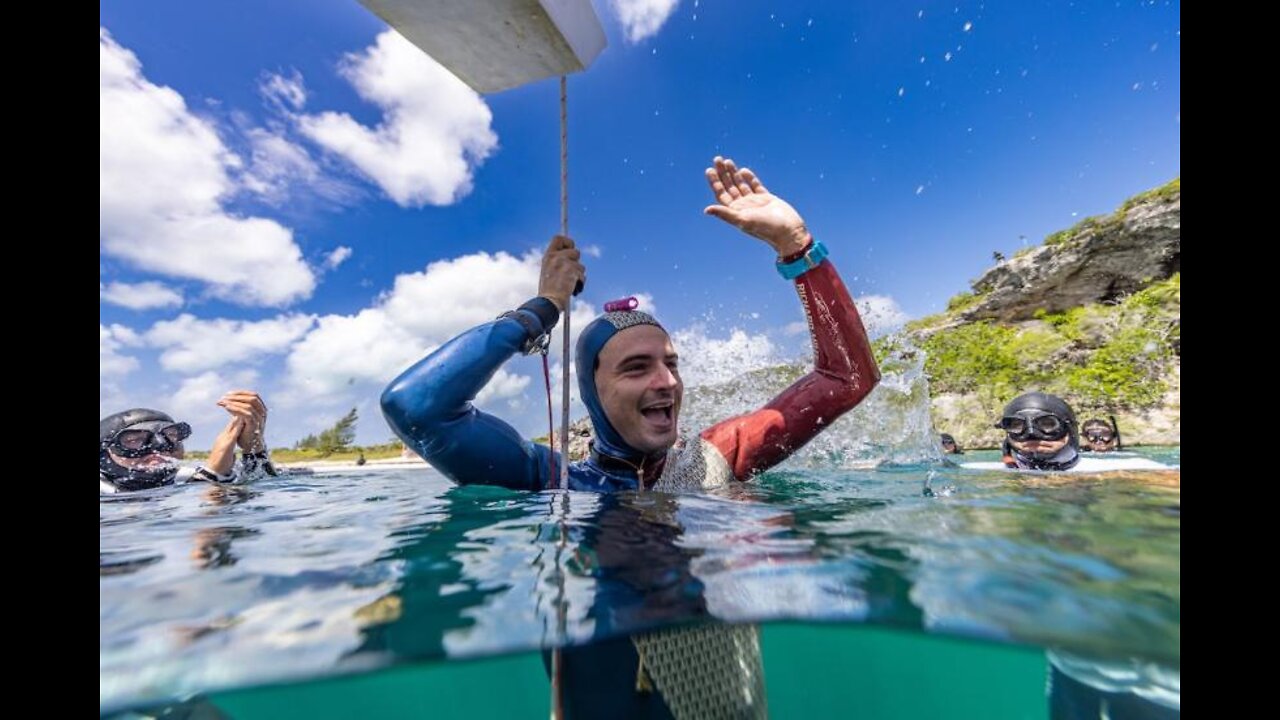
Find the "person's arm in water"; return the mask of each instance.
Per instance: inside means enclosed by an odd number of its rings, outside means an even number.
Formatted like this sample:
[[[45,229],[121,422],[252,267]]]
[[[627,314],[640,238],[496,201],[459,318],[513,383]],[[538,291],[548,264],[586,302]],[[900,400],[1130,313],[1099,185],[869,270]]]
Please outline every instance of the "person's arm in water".
[[[240,390],[227,393],[218,403],[228,411],[244,420],[244,425],[237,442],[241,451],[240,460],[236,474],[236,482],[248,483],[279,474],[270,458],[268,445],[265,440],[265,429],[268,413],[265,403],[257,393],[249,390]]]
[[[504,421],[476,409],[471,402],[508,358],[526,349],[531,341],[549,332],[568,305],[574,286],[586,276],[573,240],[559,236],[553,239],[543,257],[538,295],[515,311],[470,330],[444,344],[396,378],[382,394],[381,405],[389,425],[404,442],[438,470],[459,484],[495,484],[515,489],[536,490],[547,488],[559,471],[559,455],[524,438]]]
[[[214,478],[204,478],[198,472],[195,479],[208,479],[225,482],[231,479],[236,456],[235,452],[238,439],[244,427],[244,420],[238,417],[232,417],[224,428],[215,439],[213,446],[206,461],[201,465],[203,469],[213,474]]]
[[[757,411],[722,422],[704,431],[701,437],[716,447],[726,459],[736,479],[743,480],[784,460],[867,396],[880,378],[868,338],[856,307],[830,260],[813,257],[825,253],[816,246],[800,215],[787,202],[771,194],[749,168],[737,169],[732,161],[717,157],[705,174],[718,203],[707,207],[705,211],[768,243],[778,254],[780,268],[799,261],[800,265],[786,268],[791,273],[800,272],[793,280],[808,322],[814,349],[814,370]]]
[[[278,474],[269,457],[265,441],[265,428],[267,412],[265,404],[257,393],[249,390],[239,390],[227,393],[218,402],[232,417],[228,424],[216,439],[208,458],[192,479],[223,483],[247,483]],[[240,461],[237,466],[235,452],[237,447],[241,449]]]

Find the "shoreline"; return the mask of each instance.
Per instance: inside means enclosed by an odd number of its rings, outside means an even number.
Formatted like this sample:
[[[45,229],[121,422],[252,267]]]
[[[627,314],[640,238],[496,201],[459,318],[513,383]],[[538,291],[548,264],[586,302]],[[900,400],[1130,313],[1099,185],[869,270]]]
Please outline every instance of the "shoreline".
[[[278,462],[274,463],[279,469],[294,472],[299,471],[315,473],[322,472],[382,470],[417,469],[431,469],[430,465],[424,460],[416,456],[412,458],[387,458],[367,461],[364,465],[358,465],[352,460],[312,460],[289,462]]]

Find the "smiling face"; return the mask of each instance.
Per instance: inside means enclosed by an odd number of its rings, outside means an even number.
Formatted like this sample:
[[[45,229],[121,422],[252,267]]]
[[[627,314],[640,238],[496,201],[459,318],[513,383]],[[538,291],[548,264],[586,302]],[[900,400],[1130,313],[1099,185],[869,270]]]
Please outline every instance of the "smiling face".
[[[646,455],[664,452],[675,444],[678,436],[678,418],[683,396],[683,383],[679,376],[678,357],[668,335],[662,329],[652,325],[638,325],[621,331],[606,343],[599,354],[595,382],[601,405],[610,423],[628,445]]]
[[[1041,457],[1049,457],[1061,450],[1069,443],[1069,437],[1064,437],[1058,440],[1030,439],[1021,441],[1010,438],[1010,444],[1017,450],[1026,455]]]
[[[137,458],[126,458],[109,450],[110,457],[116,463],[124,468],[131,469],[149,470],[168,465],[172,465],[184,458],[185,452],[180,442],[176,447],[163,451],[154,451]]]

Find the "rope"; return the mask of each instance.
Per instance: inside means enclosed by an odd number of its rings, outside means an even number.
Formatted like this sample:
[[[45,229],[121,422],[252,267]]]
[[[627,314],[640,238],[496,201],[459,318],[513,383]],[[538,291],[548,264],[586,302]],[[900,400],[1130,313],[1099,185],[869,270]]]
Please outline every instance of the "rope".
[[[562,424],[560,442],[561,456],[559,486],[562,491],[568,491],[570,378],[570,322],[572,293],[564,311],[562,364],[563,368],[562,387]],[[560,182],[560,234],[568,238],[568,170],[567,147],[567,80],[565,76],[560,76],[560,159],[561,163]],[[552,653],[552,719],[559,720],[563,718],[563,696],[562,677],[563,660],[561,650],[557,647]],[[556,572],[560,574],[559,559],[567,538],[567,529],[562,515],[560,523],[560,544],[556,554]],[[562,638],[565,624],[563,596],[557,604]],[[563,492],[562,509],[567,515],[567,492]],[[551,410],[549,376],[548,379],[548,410],[550,419]],[[563,577],[560,577],[561,590],[563,594]]]
[[[570,390],[570,322],[572,298],[571,295],[564,310],[562,364],[563,368],[562,389],[561,461],[559,486],[563,491],[568,488]],[[567,80],[565,76],[560,77],[560,158],[561,162],[560,185],[560,214],[561,234],[568,238],[568,170],[567,147]]]

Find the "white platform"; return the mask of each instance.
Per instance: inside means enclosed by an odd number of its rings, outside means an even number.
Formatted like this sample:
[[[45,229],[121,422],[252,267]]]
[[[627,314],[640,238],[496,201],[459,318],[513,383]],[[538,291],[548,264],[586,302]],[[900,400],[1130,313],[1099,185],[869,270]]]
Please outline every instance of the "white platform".
[[[589,0],[360,0],[363,4],[412,42],[478,92],[492,93],[547,78],[581,71],[590,65],[606,44],[604,31]]]

